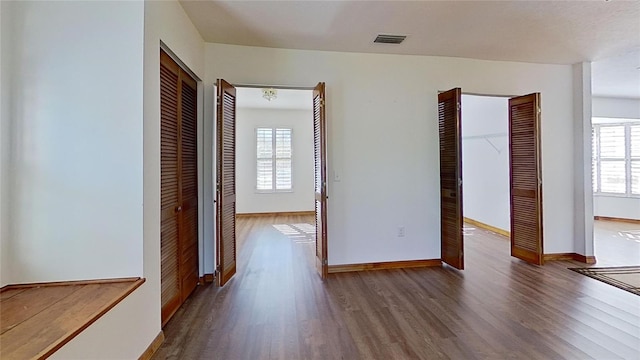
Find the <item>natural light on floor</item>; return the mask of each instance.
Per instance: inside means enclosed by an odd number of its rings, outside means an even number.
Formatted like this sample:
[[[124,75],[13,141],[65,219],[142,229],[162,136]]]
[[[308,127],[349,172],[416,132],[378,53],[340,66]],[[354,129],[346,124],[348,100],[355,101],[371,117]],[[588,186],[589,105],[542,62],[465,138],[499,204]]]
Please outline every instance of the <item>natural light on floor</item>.
[[[636,242],[640,243],[640,230],[630,230],[626,231],[620,231],[618,234],[623,238],[635,241]]]
[[[298,224],[294,224],[290,225],[286,224],[276,224],[272,226],[281,233],[298,243],[310,243],[315,242],[315,226],[311,224],[303,223]]]

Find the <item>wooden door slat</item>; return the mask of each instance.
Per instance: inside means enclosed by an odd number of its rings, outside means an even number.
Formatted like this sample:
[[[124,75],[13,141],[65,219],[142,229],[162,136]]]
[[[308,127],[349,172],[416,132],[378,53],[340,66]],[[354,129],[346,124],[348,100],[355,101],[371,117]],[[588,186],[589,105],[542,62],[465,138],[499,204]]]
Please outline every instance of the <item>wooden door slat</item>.
[[[320,82],[313,90],[313,110],[314,132],[314,178],[315,200],[316,240],[316,267],[321,278],[325,279],[328,275],[327,233],[327,201],[326,184],[327,180],[326,167],[326,116],[325,83]]]
[[[218,92],[217,119],[217,132],[218,136],[217,147],[218,158],[217,177],[218,188],[217,193],[217,258],[220,271],[218,278],[219,285],[223,286],[232,278],[236,271],[236,198],[236,180],[235,176],[236,168],[236,89],[225,80],[219,79],[217,85]]]
[[[181,175],[181,222],[180,251],[179,255],[180,261],[180,274],[182,303],[192,293],[196,286],[199,278],[198,257],[198,186],[197,151],[197,89],[195,80],[182,71],[181,104]]]
[[[180,151],[179,146],[180,128],[179,104],[180,100],[179,85],[180,71],[176,63],[165,53],[161,52],[160,78],[161,130],[161,221],[160,225],[161,229],[160,247],[161,253],[161,292],[162,324],[166,323],[171,315],[176,311],[180,304],[181,299],[178,251],[180,238],[179,229],[179,223],[176,210],[180,204],[180,172],[179,161]]]
[[[163,51],[161,51],[161,69],[160,73],[161,89],[161,147],[161,269],[161,288],[162,324],[164,325],[194,289],[199,277],[198,260],[198,224],[197,203],[198,199],[197,150],[197,82]],[[190,213],[185,215],[186,209]]]
[[[461,145],[461,88],[457,88],[438,94],[438,100],[439,145],[440,155],[440,177],[441,195],[440,199],[441,219],[441,257],[442,261],[458,269],[464,269],[463,244],[463,230],[461,158],[462,154]]]
[[[509,99],[509,131],[511,226],[510,239],[512,256],[516,257],[531,263],[541,265],[543,261],[542,210],[540,151],[540,95],[537,93]]]

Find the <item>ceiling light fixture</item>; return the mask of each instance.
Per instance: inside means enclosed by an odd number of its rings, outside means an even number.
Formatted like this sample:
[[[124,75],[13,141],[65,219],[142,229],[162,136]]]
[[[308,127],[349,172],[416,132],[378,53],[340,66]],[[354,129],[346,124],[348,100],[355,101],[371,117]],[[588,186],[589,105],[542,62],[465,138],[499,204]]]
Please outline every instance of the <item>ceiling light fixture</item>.
[[[267,101],[271,101],[277,98],[277,90],[273,88],[263,88],[262,91],[262,97],[266,99]]]

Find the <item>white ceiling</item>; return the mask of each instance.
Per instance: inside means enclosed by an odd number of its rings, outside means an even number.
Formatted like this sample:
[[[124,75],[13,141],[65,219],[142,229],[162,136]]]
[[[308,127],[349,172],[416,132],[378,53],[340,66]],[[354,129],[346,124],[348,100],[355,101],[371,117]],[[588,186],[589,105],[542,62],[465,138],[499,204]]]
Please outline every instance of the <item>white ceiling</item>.
[[[269,101],[262,97],[262,89],[258,88],[253,88],[239,87],[236,89],[237,101],[237,108],[244,108],[269,109],[303,110],[307,110],[312,108],[312,90],[277,89],[277,98],[273,100]]]
[[[594,96],[624,98],[633,98],[640,99],[640,51],[634,51],[622,56],[613,57],[592,63],[592,92]]]
[[[638,75],[640,47],[640,1],[605,0],[585,1],[360,1],[247,1],[181,0],[181,4],[206,42],[280,48],[461,57],[479,59],[561,64],[571,64],[584,61],[593,61],[593,92],[599,96],[640,98]],[[403,44],[397,45],[371,43],[377,34],[402,34],[408,36]]]

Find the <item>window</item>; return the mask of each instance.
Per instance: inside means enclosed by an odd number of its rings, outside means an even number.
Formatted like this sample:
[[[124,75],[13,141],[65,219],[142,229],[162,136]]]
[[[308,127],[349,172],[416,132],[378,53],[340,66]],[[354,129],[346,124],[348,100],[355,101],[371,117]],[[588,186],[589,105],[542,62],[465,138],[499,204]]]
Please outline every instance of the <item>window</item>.
[[[288,128],[256,128],[257,167],[256,190],[262,192],[267,192],[292,191],[292,129]]]
[[[593,189],[595,194],[608,194],[631,197],[640,196],[640,122],[632,122],[613,124],[605,123],[593,125],[592,142],[593,155],[592,160],[593,182]]]

